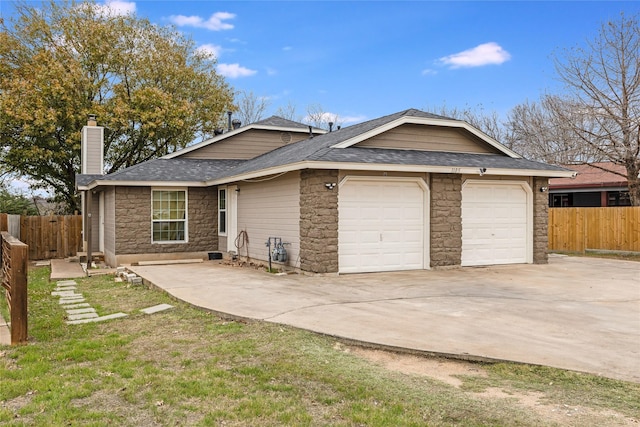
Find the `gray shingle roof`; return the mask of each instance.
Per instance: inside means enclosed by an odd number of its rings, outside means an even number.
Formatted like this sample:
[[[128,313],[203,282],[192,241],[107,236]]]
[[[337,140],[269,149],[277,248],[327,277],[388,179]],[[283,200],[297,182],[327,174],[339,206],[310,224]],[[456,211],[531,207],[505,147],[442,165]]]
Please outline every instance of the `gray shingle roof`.
[[[308,130],[308,125],[290,120],[277,116],[272,116],[268,118],[254,123],[254,125],[261,126],[283,127],[286,128],[298,128],[304,131]]]
[[[88,185],[95,179],[106,181],[138,181],[197,182],[217,180],[301,162],[322,162],[414,165],[420,166],[469,167],[543,171],[567,171],[564,168],[521,158],[513,158],[506,155],[461,153],[350,147],[346,148],[331,148],[332,146],[351,139],[405,116],[438,119],[455,120],[414,109],[410,109],[320,135],[281,147],[250,160],[211,160],[174,158],[152,160],[106,176],[77,175],[77,185]],[[306,125],[274,116],[257,123],[277,127],[293,127],[306,128]]]
[[[156,159],[142,163],[108,175],[77,175],[77,185],[87,185],[94,180],[99,179],[103,181],[142,181],[193,182],[214,180],[225,176],[226,172],[244,162],[243,160],[217,160],[187,159],[177,158],[175,159]]]

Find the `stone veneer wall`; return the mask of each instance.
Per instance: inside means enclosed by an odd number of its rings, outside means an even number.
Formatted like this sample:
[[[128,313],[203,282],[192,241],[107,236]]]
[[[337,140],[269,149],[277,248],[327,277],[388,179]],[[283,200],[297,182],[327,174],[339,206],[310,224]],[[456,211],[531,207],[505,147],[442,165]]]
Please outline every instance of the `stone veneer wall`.
[[[218,250],[217,221],[217,188],[188,188],[188,243],[165,244],[151,243],[151,187],[116,187],[115,206],[116,229],[115,238],[116,254],[137,254],[209,251]]]
[[[430,191],[431,195],[430,216],[430,255],[432,267],[457,266],[461,265],[462,243],[462,221],[461,214],[462,192],[462,177],[458,174],[431,174],[431,180]]]
[[[338,170],[302,170],[300,181],[300,268],[305,271],[317,273],[333,273],[338,272],[338,189],[337,185],[333,190],[328,190],[325,186],[326,182],[338,183]]]
[[[533,182],[533,262],[536,264],[544,264],[548,263],[548,209],[549,199],[548,192],[541,192],[540,187],[548,187],[548,178],[540,177],[534,177]]]

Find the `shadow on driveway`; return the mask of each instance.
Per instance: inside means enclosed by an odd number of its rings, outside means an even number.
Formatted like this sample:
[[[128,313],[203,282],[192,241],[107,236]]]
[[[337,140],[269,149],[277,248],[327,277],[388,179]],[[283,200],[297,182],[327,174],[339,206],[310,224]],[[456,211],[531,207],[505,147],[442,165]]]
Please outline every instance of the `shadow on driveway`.
[[[129,267],[133,272],[177,298],[202,308],[231,317],[254,319],[284,324],[370,345],[475,360],[502,360],[529,363],[585,372],[640,383],[640,263],[604,259],[551,256],[549,265],[518,265],[475,268],[469,267],[450,270],[417,271],[334,276],[274,275],[261,271],[222,265],[218,262],[205,262],[201,264]]]

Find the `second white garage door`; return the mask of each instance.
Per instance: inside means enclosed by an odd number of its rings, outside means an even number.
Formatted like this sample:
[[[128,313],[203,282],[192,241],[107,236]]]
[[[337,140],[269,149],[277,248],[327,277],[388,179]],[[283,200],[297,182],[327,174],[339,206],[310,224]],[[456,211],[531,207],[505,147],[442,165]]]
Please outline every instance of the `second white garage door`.
[[[380,179],[355,177],[344,181],[339,190],[339,273],[372,272],[423,269],[427,258],[425,233],[426,227],[426,211],[427,189],[424,183],[416,179]]]
[[[530,191],[526,183],[493,181],[478,181],[474,182],[466,182],[462,190],[462,266],[528,263],[532,261],[530,198]]]

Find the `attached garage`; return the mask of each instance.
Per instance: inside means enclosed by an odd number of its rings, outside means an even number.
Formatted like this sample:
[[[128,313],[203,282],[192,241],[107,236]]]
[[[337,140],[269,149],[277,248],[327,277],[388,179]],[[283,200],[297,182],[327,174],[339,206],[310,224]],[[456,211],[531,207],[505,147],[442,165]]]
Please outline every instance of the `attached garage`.
[[[462,186],[462,266],[492,265],[501,264],[532,263],[532,193],[528,184],[523,181],[492,181],[468,180]]]
[[[340,184],[338,200],[338,214],[339,218],[338,231],[339,273],[375,272],[423,269],[428,267],[428,208],[428,188],[421,178],[392,178],[346,177]]]

